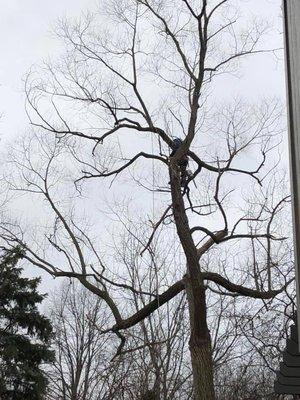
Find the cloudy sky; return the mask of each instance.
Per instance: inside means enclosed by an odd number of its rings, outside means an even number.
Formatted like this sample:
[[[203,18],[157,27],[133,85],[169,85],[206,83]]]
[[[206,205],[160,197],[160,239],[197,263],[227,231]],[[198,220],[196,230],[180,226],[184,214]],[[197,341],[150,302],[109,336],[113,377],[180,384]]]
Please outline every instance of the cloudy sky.
[[[42,60],[49,57],[53,57],[62,49],[51,31],[57,19],[61,17],[78,17],[82,11],[96,7],[95,0],[54,0],[50,1],[32,0],[0,0],[1,9],[0,24],[0,111],[3,115],[0,122],[0,134],[3,143],[12,141],[16,136],[25,132],[28,127],[28,123],[24,109],[24,85],[22,80],[33,64],[37,64]],[[241,76],[228,79],[229,91],[226,80],[222,79],[222,86],[217,87],[217,94],[226,97],[226,93],[242,95],[252,100],[266,96],[278,96],[284,100],[285,91],[284,84],[284,74],[282,52],[277,52],[276,57],[272,54],[265,56],[258,56],[249,60],[244,64]],[[282,28],[280,0],[239,0],[244,12],[249,13],[249,22],[254,15],[267,19],[274,28],[265,44],[265,48],[275,48],[282,47]]]
[[[11,138],[17,133],[21,133],[27,122],[24,110],[23,84],[22,79],[31,66],[48,57],[53,57],[60,47],[51,32],[57,18],[65,16],[74,17],[79,16],[81,12],[95,7],[97,3],[93,0],[55,0],[51,1],[31,0],[0,0],[1,9],[0,24],[0,105],[0,111],[4,114],[0,126],[0,134],[7,139]],[[274,57],[258,57],[248,62],[244,69],[244,78],[236,81],[236,91],[251,96],[273,95],[284,96],[282,61],[277,62]],[[241,0],[242,7],[249,15],[249,19],[256,15],[266,18],[275,28],[273,33],[268,39],[268,46],[280,47],[281,17],[280,0]],[[226,87],[221,87],[221,93],[226,91]]]
[[[33,65],[38,63],[43,59],[53,56],[59,49],[59,44],[51,33],[56,20],[61,17],[75,17],[96,3],[91,0],[55,0],[51,1],[29,0],[0,0],[1,9],[0,18],[0,112],[1,115],[0,126],[1,150],[5,151],[5,144],[13,141],[15,137],[25,132],[28,127],[28,122],[24,107],[24,85],[23,80],[25,75]],[[45,273],[42,274],[43,280],[42,290],[48,290],[49,279]],[[31,269],[26,271],[31,275],[41,275],[41,271],[35,271]]]
[[[17,133],[21,133],[27,122],[24,110],[23,84],[22,79],[31,66],[48,57],[54,55],[59,48],[59,44],[55,39],[51,31],[57,19],[64,16],[75,17],[96,3],[92,0],[55,0],[51,1],[31,0],[0,0],[1,9],[0,22],[0,97],[0,109],[3,116],[0,127],[1,135],[8,138]]]

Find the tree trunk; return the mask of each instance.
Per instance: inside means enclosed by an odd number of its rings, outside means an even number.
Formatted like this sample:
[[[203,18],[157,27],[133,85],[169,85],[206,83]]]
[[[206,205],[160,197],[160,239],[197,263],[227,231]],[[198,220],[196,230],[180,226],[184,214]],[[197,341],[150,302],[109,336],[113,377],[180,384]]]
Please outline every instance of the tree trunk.
[[[213,381],[213,373],[210,340],[203,343],[192,343],[190,340],[190,350],[192,365],[193,372],[194,390],[194,396],[195,400],[215,400],[215,397]]]
[[[196,246],[192,237],[186,212],[182,193],[180,185],[180,171],[177,165],[173,165],[171,161],[169,170],[170,174],[172,201],[172,206],[178,235],[186,256],[187,264],[186,289],[188,302],[190,322],[191,335],[189,344],[192,364],[195,400],[215,400],[214,386],[213,381],[213,369],[211,349],[211,339],[207,324],[207,317],[205,287],[199,263],[199,257]]]
[[[213,378],[213,368],[210,333],[207,326],[206,313],[206,308],[205,289],[202,280],[198,279],[196,283],[192,278],[187,278],[186,283],[186,287],[189,309],[191,333],[189,344],[192,366],[194,390],[194,400],[215,400],[215,396]]]
[[[160,397],[158,392],[154,389],[150,390],[147,390],[143,395],[141,400],[160,400]]]

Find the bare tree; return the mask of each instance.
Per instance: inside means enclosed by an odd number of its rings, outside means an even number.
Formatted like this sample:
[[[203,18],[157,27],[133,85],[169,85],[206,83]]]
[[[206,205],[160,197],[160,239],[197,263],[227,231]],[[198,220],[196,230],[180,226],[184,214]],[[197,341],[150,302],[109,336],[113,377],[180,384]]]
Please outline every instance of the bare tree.
[[[273,160],[281,131],[282,106],[275,101],[266,101],[252,106],[239,101],[216,109],[208,94],[216,76],[236,70],[242,57],[270,51],[259,46],[267,25],[255,20],[245,31],[243,20],[238,24],[237,14],[231,10],[232,1],[178,1],[175,8],[173,1],[126,0],[108,3],[105,29],[99,29],[99,19],[87,16],[75,24],[61,22],[57,33],[66,43],[67,53],[60,63],[44,66],[45,77],[28,76],[26,87],[29,118],[33,126],[54,134],[51,139],[40,138],[38,146],[32,143],[23,148],[25,159],[15,156],[14,163],[19,166],[24,184],[13,183],[13,189],[43,196],[54,217],[47,225],[46,250],[39,238],[28,240],[28,233],[10,223],[2,224],[2,238],[10,245],[17,243],[25,249],[27,260],[54,276],[76,278],[108,305],[114,320],[101,333],[114,332],[120,339],[119,354],[124,350],[126,331],[143,321],[182,292],[186,291],[189,314],[190,336],[189,342],[195,399],[214,400],[212,345],[207,312],[208,290],[216,294],[240,296],[268,301],[285,291],[290,282],[290,265],[280,265],[280,253],[276,250],[286,236],[278,234],[278,217],[288,202],[288,195],[269,198],[268,193],[279,183]],[[115,216],[118,207],[125,209],[122,192],[122,179],[136,183],[135,201],[135,216],[137,205],[143,205],[137,219],[148,222],[148,240],[140,239],[140,248],[135,257],[150,260],[150,267],[154,268],[152,246],[157,233],[164,231],[166,259],[170,266],[167,285],[153,288],[137,287],[137,278],[129,280],[120,263],[116,266],[105,245],[108,236],[103,232],[101,249],[99,235],[88,234],[87,224],[76,216],[76,207],[66,208],[66,198],[83,198],[101,182],[103,195],[117,179],[120,186],[113,192],[120,200],[112,206]],[[174,223],[175,234],[184,257],[179,264],[169,255],[168,236]],[[131,315],[122,301],[118,301],[120,292],[143,295]],[[75,163],[77,169],[76,190],[72,193],[59,189],[62,178],[69,178]],[[172,138],[181,131],[184,141],[173,156],[169,157]],[[224,263],[222,254],[231,252],[238,245],[240,256],[232,259],[232,264]],[[116,224],[126,230],[130,230],[128,222],[135,217],[118,217]],[[187,174],[180,166],[188,156],[193,171]],[[263,248],[264,256],[253,261],[254,249]],[[98,207],[85,200],[94,211],[95,220]],[[34,147],[39,148],[40,156],[38,161]]]
[[[191,383],[191,372],[186,356],[187,339],[189,334],[185,310],[185,302],[184,295],[172,302],[167,309],[134,327],[127,336],[127,349],[122,351],[116,359],[111,334],[107,337],[102,335],[101,330],[106,322],[106,310],[102,301],[85,288],[81,288],[72,281],[65,281],[61,290],[53,295],[49,305],[51,317],[55,330],[55,337],[53,345],[56,350],[57,359],[53,369],[49,369],[51,383],[49,398],[55,395],[57,399],[124,399],[141,400],[153,395],[156,398],[173,399],[190,398],[192,394]],[[135,292],[133,299],[133,310],[138,310],[138,303],[144,299]],[[146,278],[150,287],[153,283],[152,274],[149,269],[144,277],[144,287]],[[135,250],[130,245],[123,256],[124,260]],[[140,274],[138,266],[134,266],[136,274]],[[132,270],[132,266],[127,264],[128,269]]]
[[[63,400],[112,399],[119,397],[121,382],[117,378],[116,370],[118,370],[116,364],[110,366],[108,361],[112,351],[110,347],[109,337],[103,338],[97,326],[101,327],[105,322],[105,311],[101,306],[101,300],[82,287],[78,287],[74,282],[65,281],[60,291],[53,294],[50,303],[50,315],[54,325],[55,333],[53,345],[56,355],[56,360],[52,368],[48,368],[48,374],[51,379],[49,390],[49,399]]]
[[[56,333],[54,341],[57,357],[54,368],[47,371],[52,380],[48,398],[65,399],[109,399],[136,400],[152,398],[157,399],[192,399],[191,372],[189,368],[187,353],[187,339],[189,332],[185,296],[178,297],[178,303],[173,301],[157,314],[135,326],[127,335],[127,348],[116,359],[112,338],[101,335],[101,328],[106,322],[106,309],[100,300],[89,291],[77,285],[72,281],[65,281],[61,290],[53,295],[49,303],[52,319]],[[274,367],[278,366],[281,342],[285,331],[278,304],[274,304],[265,311],[265,306],[256,312],[259,317],[253,318],[253,313],[245,311],[245,301],[242,310],[237,297],[214,295],[214,299],[209,301],[210,306],[208,311],[211,329],[214,333],[212,339],[213,360],[217,400],[230,400],[233,392],[241,399],[263,399],[278,398],[272,393]],[[135,259],[135,252],[139,250],[138,240],[131,241],[129,233],[125,239],[126,246],[116,249],[116,254],[121,255],[130,276],[137,275],[143,282],[143,286],[136,285],[141,292],[146,285],[145,276],[141,276],[142,266],[138,264],[131,264],[129,260]],[[134,293],[133,310],[139,310],[140,294]],[[151,268],[147,268],[147,286],[153,283]],[[248,309],[254,308],[253,301],[249,300]],[[155,258],[161,267],[160,257],[155,253]],[[260,324],[254,329],[255,321]]]

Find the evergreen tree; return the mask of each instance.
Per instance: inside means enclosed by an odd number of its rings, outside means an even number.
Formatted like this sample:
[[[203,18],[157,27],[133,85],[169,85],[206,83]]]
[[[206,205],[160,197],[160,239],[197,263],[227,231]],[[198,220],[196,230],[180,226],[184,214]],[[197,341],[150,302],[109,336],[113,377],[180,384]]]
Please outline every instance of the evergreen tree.
[[[30,279],[22,277],[22,268],[17,267],[17,263],[22,256],[22,252],[19,247],[0,256],[0,400],[42,400],[47,386],[47,379],[41,368],[42,364],[53,361],[54,355],[49,348],[52,331],[50,321],[38,311],[37,306],[46,296],[37,292],[37,288],[41,278]]]

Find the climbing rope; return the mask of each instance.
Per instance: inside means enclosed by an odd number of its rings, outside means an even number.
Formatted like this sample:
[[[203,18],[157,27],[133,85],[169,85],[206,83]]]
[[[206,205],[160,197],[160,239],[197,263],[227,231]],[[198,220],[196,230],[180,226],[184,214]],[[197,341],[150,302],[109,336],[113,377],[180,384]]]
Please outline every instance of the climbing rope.
[[[152,220],[154,223],[155,219],[155,165],[153,157],[152,159]],[[152,268],[153,266],[155,271],[156,289],[156,294],[158,305],[158,309],[159,307],[159,286],[158,271],[156,263],[154,261],[154,255],[152,251],[151,250],[150,256],[151,254],[151,260]],[[155,150],[154,147],[154,139],[152,134],[151,136],[151,143],[152,153],[153,155]]]

